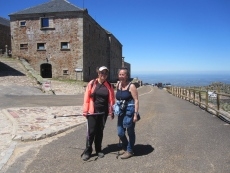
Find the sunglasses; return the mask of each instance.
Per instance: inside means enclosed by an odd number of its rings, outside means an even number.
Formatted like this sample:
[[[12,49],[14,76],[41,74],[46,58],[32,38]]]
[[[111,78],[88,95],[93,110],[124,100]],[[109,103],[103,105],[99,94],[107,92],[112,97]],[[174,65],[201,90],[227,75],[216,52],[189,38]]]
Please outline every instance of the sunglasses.
[[[103,75],[108,75],[108,72],[106,72],[100,71],[102,72],[98,72]]]

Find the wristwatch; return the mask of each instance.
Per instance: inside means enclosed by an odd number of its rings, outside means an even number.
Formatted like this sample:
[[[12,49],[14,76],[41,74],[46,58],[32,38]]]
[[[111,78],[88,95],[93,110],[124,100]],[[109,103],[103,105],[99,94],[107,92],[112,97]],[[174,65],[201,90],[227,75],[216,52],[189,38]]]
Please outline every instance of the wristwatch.
[[[138,115],[140,113],[138,112],[133,112]]]

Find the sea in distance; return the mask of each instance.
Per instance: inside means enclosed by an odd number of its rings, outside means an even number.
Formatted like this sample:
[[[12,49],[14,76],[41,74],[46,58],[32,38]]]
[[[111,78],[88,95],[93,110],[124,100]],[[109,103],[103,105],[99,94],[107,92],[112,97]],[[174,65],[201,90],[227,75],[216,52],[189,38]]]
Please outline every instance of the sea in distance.
[[[135,74],[132,74],[132,78],[137,78],[143,82],[144,83],[153,84],[160,83],[164,84],[169,83],[173,86],[185,87],[192,86],[207,86],[213,84],[211,83],[220,82],[226,84],[230,84],[230,73],[222,73],[218,74],[212,73],[201,74],[195,73],[197,74],[191,73],[187,73],[182,74],[178,73],[169,73],[159,74],[155,73],[144,74],[139,73]]]

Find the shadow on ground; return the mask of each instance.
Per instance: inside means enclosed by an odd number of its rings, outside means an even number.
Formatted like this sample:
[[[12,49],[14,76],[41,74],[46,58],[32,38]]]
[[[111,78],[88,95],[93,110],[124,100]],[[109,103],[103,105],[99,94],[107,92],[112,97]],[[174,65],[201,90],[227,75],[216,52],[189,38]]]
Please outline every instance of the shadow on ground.
[[[1,62],[0,63],[0,77],[7,76],[24,76],[26,75],[17,70]]]
[[[135,156],[140,156],[147,155],[154,151],[154,148],[150,145],[149,145],[138,144],[134,146],[134,150]],[[112,144],[110,145],[109,145],[105,148],[103,150],[104,154],[113,153],[118,151],[121,150],[121,147],[119,147],[119,144]]]
[[[141,144],[138,144],[134,146],[135,157],[136,156],[140,156],[147,155],[154,151],[154,148],[150,145],[149,144],[145,145]]]

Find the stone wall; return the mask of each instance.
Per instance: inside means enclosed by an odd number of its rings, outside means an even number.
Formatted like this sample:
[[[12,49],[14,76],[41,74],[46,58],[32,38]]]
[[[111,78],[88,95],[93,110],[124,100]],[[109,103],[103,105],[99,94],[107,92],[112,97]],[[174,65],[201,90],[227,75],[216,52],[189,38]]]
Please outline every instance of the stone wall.
[[[85,15],[84,26],[84,48],[83,46],[84,52],[84,60],[83,64],[84,74],[84,80],[87,81],[93,78],[97,77],[96,68],[102,66],[107,66],[109,69],[109,74],[108,79],[112,82],[116,81],[117,75],[118,74],[114,73],[121,65],[122,57],[122,46],[118,40],[110,33],[104,29],[93,19],[88,15]]]
[[[92,19],[89,15],[85,14],[84,18],[83,31],[84,39],[83,52],[84,57],[83,62],[84,76],[84,80],[87,81],[93,78],[97,77],[96,68],[105,65],[103,66],[108,66],[107,42],[107,35],[105,31],[100,25],[96,23],[96,21]]]
[[[11,21],[12,45],[12,55],[17,57],[24,58],[29,62],[36,71],[40,72],[42,64],[51,64],[52,68],[52,78],[59,78],[76,79],[76,74],[75,69],[81,61],[82,57],[82,46],[83,42],[82,29],[82,18],[80,14],[78,17],[69,15],[69,18],[62,18],[64,17],[57,14],[52,14],[45,17],[52,17],[53,21],[53,28],[41,29],[40,18],[42,16],[25,16],[16,20],[12,19]],[[65,49],[61,49],[61,43],[63,42],[69,43],[69,48]],[[40,43],[45,44],[45,50],[38,50],[37,45]],[[20,21],[24,20],[26,21],[26,26],[20,26]],[[62,72],[65,71],[65,74]]]
[[[122,64],[122,46],[120,42],[111,34],[110,37],[111,46],[110,49],[110,55],[111,59],[110,66],[111,72],[110,74],[113,82],[116,82],[118,78],[118,74],[117,73],[119,68],[121,68]]]

